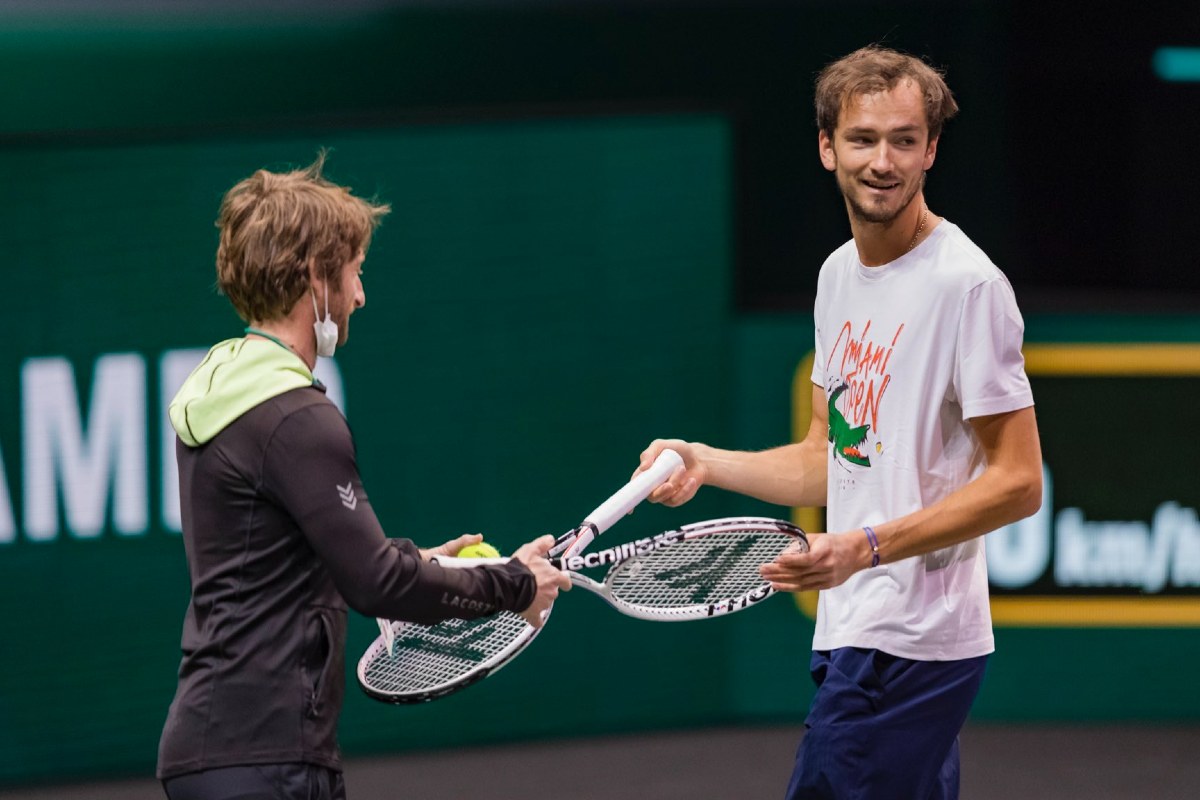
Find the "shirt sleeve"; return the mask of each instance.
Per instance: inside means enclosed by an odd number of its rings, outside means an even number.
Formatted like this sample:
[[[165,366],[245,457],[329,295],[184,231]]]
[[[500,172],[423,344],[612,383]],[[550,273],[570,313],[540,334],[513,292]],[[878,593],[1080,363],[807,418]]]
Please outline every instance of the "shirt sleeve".
[[[270,440],[264,458],[264,491],[289,512],[321,561],[348,605],[365,615],[430,624],[449,618],[476,618],[503,610],[519,612],[529,606],[537,589],[531,572],[520,562],[466,569],[449,569],[423,561],[415,544],[406,539],[388,539],[373,511],[357,469],[353,440],[342,414],[331,404],[319,403],[295,411],[281,421]]]
[[[819,311],[822,307],[820,282],[818,284],[814,305],[813,315],[814,327],[814,356],[810,379],[814,385],[826,388],[825,367],[826,356],[824,349],[822,326],[822,318]]]
[[[973,287],[965,296],[959,321],[958,342],[954,372],[954,389],[965,419],[1017,410],[1034,405],[1033,397],[1025,371],[1022,351],[1024,324],[1011,287],[1002,275]]]

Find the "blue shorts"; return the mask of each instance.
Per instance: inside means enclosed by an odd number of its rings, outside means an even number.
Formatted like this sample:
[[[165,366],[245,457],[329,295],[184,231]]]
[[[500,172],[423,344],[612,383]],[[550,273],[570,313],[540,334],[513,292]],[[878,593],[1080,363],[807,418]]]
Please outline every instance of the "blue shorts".
[[[938,662],[903,659],[873,649],[843,648],[812,653],[811,674],[817,685],[786,796],[787,800],[952,800],[959,795],[958,736],[982,682],[988,656],[955,661]]]

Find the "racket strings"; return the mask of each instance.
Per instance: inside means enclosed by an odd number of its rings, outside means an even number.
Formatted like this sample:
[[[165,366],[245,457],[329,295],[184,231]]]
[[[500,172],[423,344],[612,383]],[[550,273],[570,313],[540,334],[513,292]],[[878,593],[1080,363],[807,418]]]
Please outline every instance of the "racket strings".
[[[612,596],[623,603],[647,609],[666,609],[704,606],[743,596],[767,585],[757,570],[760,564],[771,561],[785,548],[795,541],[795,537],[778,531],[741,531],[716,532],[678,543],[629,560],[617,566],[606,579]]]
[[[526,633],[528,626],[522,618],[512,613],[504,612],[488,618],[473,620],[449,620],[434,626],[395,624],[396,633],[393,654],[389,654],[386,646],[381,646],[365,656],[360,678],[365,687],[384,694],[400,694],[418,692],[453,683],[502,658]]]

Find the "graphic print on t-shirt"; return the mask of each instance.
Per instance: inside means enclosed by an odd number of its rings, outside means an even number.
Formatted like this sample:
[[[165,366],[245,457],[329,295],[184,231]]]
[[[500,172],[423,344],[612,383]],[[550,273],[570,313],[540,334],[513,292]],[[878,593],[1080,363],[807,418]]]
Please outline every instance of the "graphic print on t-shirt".
[[[880,341],[871,337],[871,320],[866,321],[859,333],[855,334],[853,322],[848,320],[841,327],[829,354],[825,367],[828,408],[828,439],[831,443],[835,460],[849,469],[853,466],[870,468],[872,454],[882,453],[883,443],[878,426],[879,410],[891,379],[888,364],[905,324],[900,324],[891,336]]]

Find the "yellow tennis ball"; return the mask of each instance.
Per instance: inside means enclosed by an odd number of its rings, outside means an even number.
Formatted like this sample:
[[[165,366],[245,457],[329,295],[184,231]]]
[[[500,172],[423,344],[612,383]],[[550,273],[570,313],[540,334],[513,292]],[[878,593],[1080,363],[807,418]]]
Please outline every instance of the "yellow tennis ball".
[[[485,542],[464,546],[457,554],[458,557],[467,558],[498,558],[501,554],[495,547]]]

